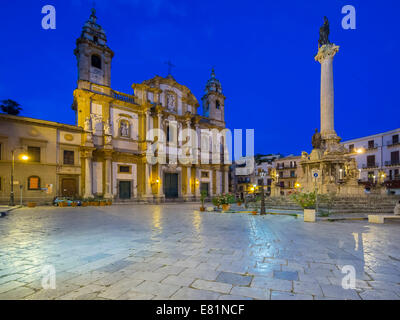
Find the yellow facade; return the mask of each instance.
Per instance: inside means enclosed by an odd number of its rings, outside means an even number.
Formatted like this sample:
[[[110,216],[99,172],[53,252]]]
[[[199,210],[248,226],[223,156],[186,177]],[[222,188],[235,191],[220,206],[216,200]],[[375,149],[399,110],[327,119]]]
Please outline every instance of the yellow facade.
[[[214,70],[206,88],[206,95],[202,98],[207,110],[207,115],[203,116],[197,114],[198,102],[196,98],[186,86],[179,84],[170,74],[166,77],[156,76],[149,80],[132,85],[133,92],[126,94],[112,89],[110,68],[113,52],[107,47],[105,33],[97,23],[97,17],[93,14],[84,26],[81,37],[77,41],[75,52],[78,60],[78,86],[74,93],[74,102],[73,107],[77,116],[77,125],[83,128],[81,148],[81,196],[86,197],[101,196],[123,201],[133,200],[162,201],[167,198],[190,200],[199,198],[201,188],[208,190],[209,195],[228,191],[228,164],[200,164],[200,129],[216,129],[220,131],[225,128],[224,113],[224,99],[220,83],[215,77]],[[198,135],[197,146],[191,147],[190,152],[197,154],[197,160],[171,162],[171,159],[187,151],[175,136],[171,138],[169,134],[179,134],[186,129],[195,130]],[[158,141],[148,136],[151,129],[160,129],[170,141],[164,141],[164,153],[167,163],[149,163],[147,156],[151,146]],[[202,171],[209,172],[207,179]]]

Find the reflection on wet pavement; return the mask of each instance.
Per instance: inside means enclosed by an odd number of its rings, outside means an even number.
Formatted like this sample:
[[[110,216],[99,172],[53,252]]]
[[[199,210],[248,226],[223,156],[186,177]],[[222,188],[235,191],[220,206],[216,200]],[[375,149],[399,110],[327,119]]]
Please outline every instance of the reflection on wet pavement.
[[[43,207],[18,209],[0,220],[0,230],[2,241],[0,252],[0,299],[246,299],[400,299],[400,241],[399,224],[369,225],[366,221],[305,223],[291,216],[232,214],[195,212],[198,206],[191,204],[166,204],[162,205],[115,205],[110,207],[62,208]],[[42,285],[42,268],[48,264],[56,269],[56,289],[43,290]],[[355,289],[343,290],[342,283],[346,274],[342,272],[342,266],[354,266],[356,273]]]

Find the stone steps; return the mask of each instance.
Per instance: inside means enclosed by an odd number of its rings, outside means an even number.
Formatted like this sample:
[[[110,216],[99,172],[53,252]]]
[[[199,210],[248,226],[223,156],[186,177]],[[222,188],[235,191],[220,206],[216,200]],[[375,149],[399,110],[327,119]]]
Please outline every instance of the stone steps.
[[[394,206],[400,199],[398,196],[374,196],[358,197],[354,198],[346,197],[339,197],[334,200],[333,204],[329,205],[322,198],[319,203],[319,208],[325,211],[329,211],[332,213],[356,213],[354,212],[363,213],[393,213]],[[286,210],[294,209],[301,210],[301,207],[296,204],[290,197],[285,197],[270,197],[265,199],[266,207],[270,208]]]

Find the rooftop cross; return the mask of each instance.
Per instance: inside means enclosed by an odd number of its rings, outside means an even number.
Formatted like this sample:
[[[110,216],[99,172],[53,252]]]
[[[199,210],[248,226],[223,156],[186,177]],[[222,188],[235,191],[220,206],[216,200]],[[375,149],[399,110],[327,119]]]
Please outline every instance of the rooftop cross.
[[[211,73],[211,77],[215,78],[215,68],[213,65]]]
[[[169,60],[166,62],[164,63],[168,65],[168,75],[171,75],[172,69],[172,68],[176,66],[172,64],[170,60]]]
[[[95,1],[93,1],[93,6],[91,10],[91,14],[90,18],[92,22],[96,23],[97,18],[96,16]]]

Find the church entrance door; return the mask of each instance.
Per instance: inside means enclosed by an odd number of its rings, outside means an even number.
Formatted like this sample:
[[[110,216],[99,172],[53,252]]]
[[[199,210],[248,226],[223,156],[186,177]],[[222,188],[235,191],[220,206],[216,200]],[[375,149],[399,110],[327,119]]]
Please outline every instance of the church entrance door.
[[[206,183],[202,182],[200,186],[200,192],[201,192],[205,191],[208,197],[209,195],[209,183]]]
[[[61,183],[61,195],[64,197],[73,197],[77,195],[77,180],[74,178],[62,178]]]
[[[178,196],[178,174],[176,173],[165,173],[164,178],[164,193],[166,198],[177,198]]]
[[[131,197],[131,181],[119,181],[119,198],[122,199],[130,199]]]

